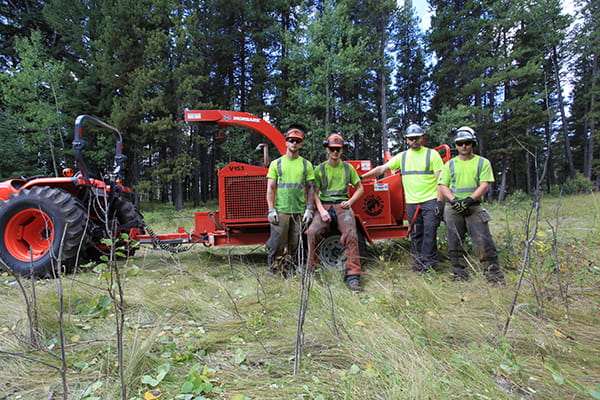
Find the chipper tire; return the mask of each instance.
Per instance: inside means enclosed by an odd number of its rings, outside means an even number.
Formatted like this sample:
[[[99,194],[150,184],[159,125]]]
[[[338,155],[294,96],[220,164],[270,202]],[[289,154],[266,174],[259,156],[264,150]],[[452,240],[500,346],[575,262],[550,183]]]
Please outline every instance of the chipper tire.
[[[337,229],[328,233],[323,239],[320,245],[319,255],[321,264],[325,267],[332,270],[339,270],[343,271],[345,267],[344,247],[340,244],[341,235]],[[362,264],[370,257],[371,250],[367,244],[366,238],[363,232],[359,230],[357,233],[358,237],[359,251]]]
[[[39,186],[23,190],[6,201],[0,202],[0,257],[4,263],[3,268],[8,267],[15,273],[22,276],[53,277],[63,267],[67,270],[71,270],[77,261],[80,244],[84,237],[86,228],[86,215],[75,199],[69,192],[56,188]]]

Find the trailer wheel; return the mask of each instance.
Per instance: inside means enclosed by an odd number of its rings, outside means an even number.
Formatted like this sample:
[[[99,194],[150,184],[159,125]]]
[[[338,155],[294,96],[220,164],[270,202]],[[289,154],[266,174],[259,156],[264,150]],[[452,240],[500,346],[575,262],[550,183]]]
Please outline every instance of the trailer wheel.
[[[61,189],[49,187],[38,186],[22,191],[0,204],[0,257],[8,268],[18,275],[24,276],[51,277],[60,270],[61,264],[68,270],[72,268],[76,262],[81,240],[84,236],[86,216],[71,194]]]
[[[344,248],[340,243],[341,235],[338,231],[332,231],[323,240],[320,245],[320,249],[319,253],[321,264],[329,269],[344,271],[345,267]],[[369,251],[364,234],[360,229],[357,233],[358,237],[359,249],[361,264],[369,255]]]

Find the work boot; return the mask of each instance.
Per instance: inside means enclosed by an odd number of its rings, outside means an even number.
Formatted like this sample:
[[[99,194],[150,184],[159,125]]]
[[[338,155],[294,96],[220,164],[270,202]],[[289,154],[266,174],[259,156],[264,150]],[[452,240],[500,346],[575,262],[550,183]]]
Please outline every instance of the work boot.
[[[432,264],[434,265],[428,265],[423,267],[423,268],[419,273],[419,275],[424,276],[434,276],[436,273],[436,265]]]
[[[505,285],[505,278],[504,274],[497,264],[490,264],[484,274],[486,279],[491,283],[495,285],[499,285],[500,286]]]
[[[295,264],[291,256],[290,255],[286,255],[282,260],[280,265],[281,265],[280,269],[282,277],[286,279],[289,278],[293,277],[295,274]]]
[[[353,278],[346,281],[346,286],[347,284],[348,289],[354,292],[361,292],[362,290],[360,283],[360,280],[357,278]]]
[[[285,260],[284,256],[279,256],[278,258],[277,256],[273,263],[269,268],[268,272],[272,275],[276,275],[281,276],[283,275],[284,261]]]
[[[424,265],[419,263],[414,263],[411,268],[412,272],[418,274],[424,271],[425,269]]]
[[[467,271],[465,266],[461,265],[453,265],[452,268],[453,276],[453,280],[459,282],[464,282],[468,281],[469,275],[468,271]]]

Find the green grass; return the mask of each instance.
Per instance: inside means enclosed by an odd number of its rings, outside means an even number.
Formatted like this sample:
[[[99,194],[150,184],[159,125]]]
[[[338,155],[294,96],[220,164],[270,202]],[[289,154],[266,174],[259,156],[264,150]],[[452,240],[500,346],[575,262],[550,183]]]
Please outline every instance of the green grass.
[[[169,363],[168,371],[157,387],[163,392],[161,399],[187,398],[180,391],[195,363],[209,368],[202,378],[214,386],[201,396],[211,399],[591,399],[600,397],[600,283],[598,218],[600,214],[598,194],[543,199],[538,235],[531,245],[531,258],[506,337],[502,334],[522,263],[529,203],[524,202],[490,205],[491,223],[509,283],[504,287],[491,286],[477,273],[469,283],[451,282],[447,254],[442,247],[440,271],[424,278],[410,272],[407,240],[377,242],[378,256],[365,262],[363,276],[364,293],[354,294],[345,289],[339,272],[324,271],[313,278],[304,328],[304,347],[298,374],[293,373],[300,284],[300,277],[284,280],[266,274],[264,247],[214,248],[194,247],[190,251],[174,256],[144,247],[123,267],[126,302],[125,365],[128,399],[141,399],[152,386],[141,382],[145,374],[156,379],[160,366]],[[63,282],[66,307],[65,330],[70,399],[119,399],[113,306],[104,302],[106,283],[100,275],[89,271],[67,276]],[[0,354],[0,399],[63,398],[59,373],[38,362]],[[30,350],[23,298],[13,279],[3,274],[0,283],[0,351],[21,352]],[[54,351],[58,350],[56,281],[45,280],[36,283],[42,342]],[[179,224],[191,229],[193,211],[155,210],[144,215],[157,232],[172,232]],[[46,351],[35,351],[27,355],[59,366],[58,360]],[[444,243],[444,229],[440,229],[440,243]]]

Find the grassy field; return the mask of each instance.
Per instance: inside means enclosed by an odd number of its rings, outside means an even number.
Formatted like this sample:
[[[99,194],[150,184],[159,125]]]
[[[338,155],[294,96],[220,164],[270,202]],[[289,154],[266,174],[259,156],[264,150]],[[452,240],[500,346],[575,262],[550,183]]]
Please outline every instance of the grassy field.
[[[506,286],[491,286],[477,272],[469,282],[459,283],[451,281],[443,226],[440,230],[441,262],[439,272],[425,277],[411,274],[407,240],[377,242],[376,255],[364,262],[363,292],[355,295],[344,287],[339,271],[324,271],[312,277],[303,331],[305,343],[294,375],[294,360],[302,276],[286,280],[266,274],[265,247],[207,248],[200,245],[175,256],[145,247],[120,267],[124,278],[125,313],[123,364],[128,399],[178,399],[392,399],[600,399],[600,195],[592,194],[542,200],[535,237],[532,233],[535,219],[527,200],[490,205],[491,223],[508,281]],[[4,273],[0,281],[0,399],[63,399],[64,381],[69,389],[68,399],[121,399],[114,310],[108,291],[107,275],[87,269],[64,277],[61,289],[56,279],[35,282],[38,324],[38,346],[32,346],[24,298],[15,279]],[[156,232],[173,232],[179,224],[192,229],[192,211],[157,210],[144,212],[146,220]],[[65,381],[60,376],[59,293],[63,293],[66,367]],[[511,318],[507,321],[522,267],[526,268]],[[31,281],[22,281],[30,294]]]

